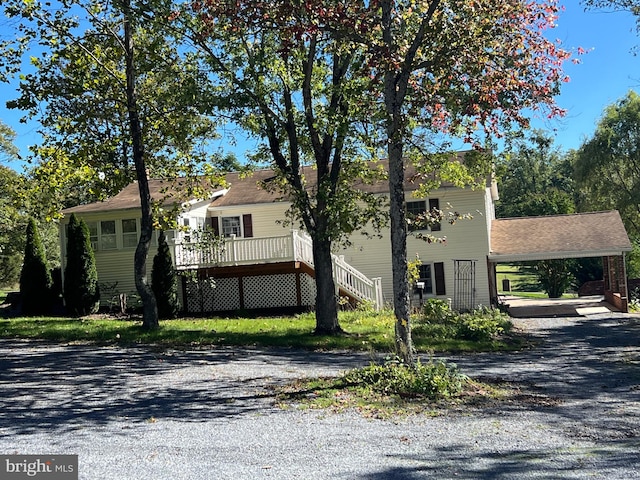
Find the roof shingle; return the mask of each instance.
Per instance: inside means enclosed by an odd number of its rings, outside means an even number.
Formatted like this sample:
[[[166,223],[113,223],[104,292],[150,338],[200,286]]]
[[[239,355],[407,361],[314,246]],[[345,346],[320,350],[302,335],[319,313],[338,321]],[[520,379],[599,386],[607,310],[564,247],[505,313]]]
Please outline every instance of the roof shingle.
[[[619,213],[614,211],[585,213],[565,215],[497,219],[492,222],[491,231],[491,250],[489,258],[495,261],[524,261],[563,258],[577,258],[593,256],[619,255],[623,252],[631,251],[631,245]]]

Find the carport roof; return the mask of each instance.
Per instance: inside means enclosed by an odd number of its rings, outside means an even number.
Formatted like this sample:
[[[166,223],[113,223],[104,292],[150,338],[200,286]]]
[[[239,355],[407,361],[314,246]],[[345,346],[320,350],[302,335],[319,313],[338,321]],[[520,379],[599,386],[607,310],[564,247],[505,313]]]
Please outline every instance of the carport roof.
[[[488,259],[495,262],[508,262],[621,255],[624,252],[631,251],[632,247],[618,211],[612,211],[550,216],[497,219],[491,223],[491,249]]]

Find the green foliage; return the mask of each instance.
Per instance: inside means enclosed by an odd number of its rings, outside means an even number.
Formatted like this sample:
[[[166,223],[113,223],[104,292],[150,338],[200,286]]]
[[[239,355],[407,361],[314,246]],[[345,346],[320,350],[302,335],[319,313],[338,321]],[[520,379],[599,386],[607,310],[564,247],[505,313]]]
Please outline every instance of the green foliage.
[[[414,331],[417,335],[430,335],[443,339],[447,338],[476,341],[488,341],[510,331],[512,325],[508,316],[497,309],[482,307],[471,312],[461,314],[452,310],[446,301],[438,299],[429,299],[423,306],[422,316],[416,319]]]
[[[71,315],[79,317],[98,312],[100,301],[100,295],[98,281],[98,277],[93,250],[91,246],[90,233],[87,226],[83,220],[78,218],[72,213],[67,230],[67,241],[66,262],[64,280],[64,297],[67,310]]]
[[[508,316],[498,309],[483,307],[470,312],[462,314],[460,318],[457,335],[464,339],[477,341],[490,339],[509,332],[512,326]]]
[[[22,307],[22,313],[26,315],[39,315],[48,313],[51,306],[51,295],[52,279],[46,259],[45,253],[35,220],[29,219],[26,231],[26,243],[23,264],[20,277],[20,288]]]
[[[341,378],[346,385],[369,389],[375,392],[386,395],[397,395],[403,397],[421,396],[433,400],[441,398],[448,398],[456,395],[461,392],[467,377],[459,373],[455,365],[449,365],[442,361],[434,361],[424,364],[418,360],[412,366],[396,361],[388,362],[382,365],[376,364],[346,372]]]
[[[18,189],[21,183],[21,177],[13,170],[4,166],[0,165],[0,286],[10,286],[16,284],[19,279],[24,249],[24,238],[25,220],[18,207]]]
[[[529,138],[521,138],[515,141],[501,157],[498,167],[499,177],[500,199],[496,207],[497,217],[513,217],[567,214],[575,212],[574,187],[572,176],[573,158],[571,154],[564,154],[553,145],[553,138],[540,131],[534,131]],[[570,270],[574,262],[566,260],[547,260],[532,264],[529,271],[536,275],[539,283],[550,298],[559,298],[572,283],[573,279]]]
[[[176,318],[180,309],[180,305],[178,295],[178,287],[177,274],[175,270],[169,248],[164,231],[161,231],[158,240],[158,250],[153,260],[151,286],[156,298],[159,319],[165,319]]]
[[[427,300],[423,306],[423,314],[426,321],[433,322],[447,322],[455,313],[451,309],[447,301],[440,299],[431,298]]]
[[[527,266],[521,267],[525,270],[528,270],[535,273],[539,283],[544,292],[551,298],[560,298],[574,282],[574,278],[571,273],[571,269],[572,261],[564,259],[554,259],[535,262]]]
[[[571,155],[562,153],[553,143],[553,138],[540,131],[534,131],[529,138],[519,138],[509,145],[508,149],[498,159],[497,168],[500,199],[496,205],[496,216],[501,217],[515,217],[549,215],[573,213],[575,210],[572,159]]]
[[[592,138],[583,143],[577,152],[575,166],[575,176],[579,189],[579,206],[581,211],[615,209],[619,211],[626,228],[632,238],[640,238],[640,214],[637,207],[640,202],[640,137],[640,96],[631,90],[626,96],[606,108]]]
[[[576,291],[580,288],[580,286],[589,281],[603,280],[603,271],[602,258],[598,257],[590,257],[571,260],[568,265],[568,269],[572,279],[573,279],[572,286]],[[630,278],[635,278],[628,268],[627,273]],[[636,271],[640,273],[637,269]]]
[[[632,239],[632,251],[628,253],[626,257],[627,277],[630,278],[640,278],[640,239]]]

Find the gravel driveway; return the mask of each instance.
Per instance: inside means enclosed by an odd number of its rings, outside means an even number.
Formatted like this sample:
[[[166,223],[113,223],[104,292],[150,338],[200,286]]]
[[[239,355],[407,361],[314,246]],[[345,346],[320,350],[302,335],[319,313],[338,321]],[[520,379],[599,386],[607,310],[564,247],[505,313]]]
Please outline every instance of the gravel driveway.
[[[340,414],[277,407],[267,386],[304,376],[329,375],[370,362],[367,354],[315,353],[282,350],[220,349],[216,350],[155,352],[149,349],[83,346],[0,340],[0,454],[79,454],[80,479],[370,479],[529,479],[640,478],[640,318],[616,313],[574,318],[515,320],[540,345],[524,353],[478,354],[450,357],[468,376],[498,378],[522,383],[533,396],[547,401],[508,402],[483,408],[443,411],[437,416],[415,416],[391,421],[368,419],[353,412]]]

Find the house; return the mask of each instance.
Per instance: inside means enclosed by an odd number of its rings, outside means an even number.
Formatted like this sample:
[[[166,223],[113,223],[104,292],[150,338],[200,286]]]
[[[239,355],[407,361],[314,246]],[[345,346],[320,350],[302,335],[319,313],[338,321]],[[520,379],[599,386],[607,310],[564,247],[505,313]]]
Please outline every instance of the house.
[[[178,219],[181,229],[167,233],[176,267],[182,275],[181,300],[185,313],[224,312],[243,310],[312,309],[315,302],[315,285],[311,240],[304,232],[292,230],[281,223],[290,204],[279,195],[262,188],[261,184],[274,176],[271,170],[260,170],[247,177],[232,172],[226,175],[226,186],[212,190],[209,198],[184,201]],[[444,183],[427,198],[413,197],[418,185],[411,182],[413,173],[407,168],[406,197],[408,211],[416,213],[434,208],[472,214],[472,218],[459,221],[454,225],[445,222],[431,227],[433,235],[447,239],[441,243],[428,243],[410,234],[407,243],[409,259],[420,258],[419,281],[413,291],[414,303],[433,297],[448,300],[457,310],[468,310],[480,305],[496,305],[495,264],[506,261],[579,256],[602,256],[618,268],[611,269],[610,289],[626,300],[626,283],[623,254],[631,248],[617,211],[578,216],[543,217],[542,224],[526,224],[520,219],[495,219],[494,204],[499,195],[492,178],[480,189],[460,188]],[[134,182],[110,200],[65,209],[60,231],[62,261],[65,265],[65,228],[69,214],[74,213],[88,223],[102,291],[101,303],[106,304],[123,293],[134,296],[133,257],[140,228],[138,189]],[[333,259],[334,273],[339,295],[352,302],[367,301],[379,308],[391,302],[392,286],[389,230],[374,238],[355,233],[351,238],[351,246],[336,252]],[[599,233],[587,237],[598,240],[598,246],[589,241],[563,248],[561,240],[539,244],[532,241],[543,233],[560,232],[572,226],[578,218],[589,220],[578,224],[589,233],[595,225]],[[158,199],[167,188],[167,182],[150,179],[151,196]],[[364,188],[382,196],[389,192],[385,181]],[[575,239],[586,234],[578,228],[568,235]],[[157,249],[151,248],[150,259]],[[154,236],[152,247],[158,245]]]

